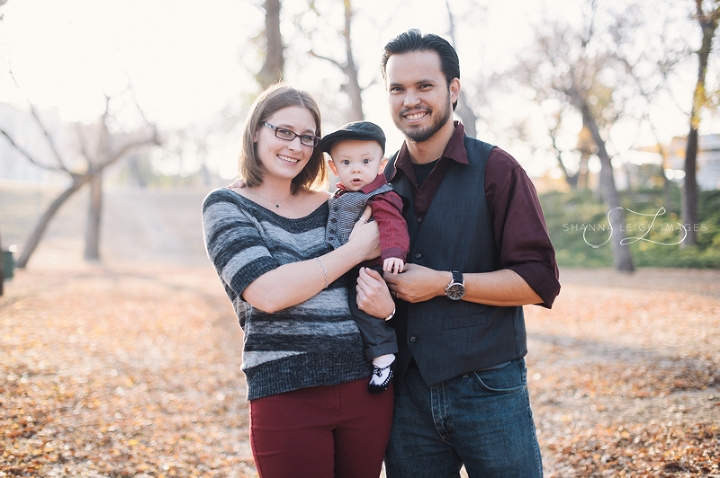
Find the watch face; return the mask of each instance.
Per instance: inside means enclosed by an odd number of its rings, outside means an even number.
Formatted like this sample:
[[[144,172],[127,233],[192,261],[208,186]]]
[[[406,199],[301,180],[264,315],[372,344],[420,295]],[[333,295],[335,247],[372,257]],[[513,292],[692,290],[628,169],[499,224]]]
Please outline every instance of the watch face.
[[[454,283],[447,286],[446,293],[447,297],[453,300],[457,300],[461,299],[464,295],[465,291],[464,285],[460,283]]]

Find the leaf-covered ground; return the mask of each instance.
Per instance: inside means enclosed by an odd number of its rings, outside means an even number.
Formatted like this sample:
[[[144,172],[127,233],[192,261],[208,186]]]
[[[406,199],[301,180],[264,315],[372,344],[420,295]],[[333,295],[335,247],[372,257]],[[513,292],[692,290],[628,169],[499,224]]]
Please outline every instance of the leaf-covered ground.
[[[17,271],[0,300],[0,477],[30,476],[115,477],[256,477],[247,437],[247,410],[244,381],[240,370],[242,336],[227,300],[211,267],[136,266],[117,264],[109,267],[67,264],[45,268],[39,260],[26,271]],[[563,271],[563,290],[553,310],[526,308],[530,338],[528,362],[531,398],[548,477],[720,477],[720,271],[645,270],[626,277],[607,270]]]
[[[526,308],[530,338],[528,359],[532,400],[548,477],[720,477],[720,271],[642,269],[631,276],[609,270],[562,270],[563,289],[553,309]]]

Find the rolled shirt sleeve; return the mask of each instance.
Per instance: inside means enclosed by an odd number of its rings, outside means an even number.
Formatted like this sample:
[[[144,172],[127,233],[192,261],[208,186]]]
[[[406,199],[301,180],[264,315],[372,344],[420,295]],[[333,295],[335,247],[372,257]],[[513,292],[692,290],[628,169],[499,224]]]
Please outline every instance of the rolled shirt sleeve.
[[[559,274],[554,251],[548,232],[541,206],[534,186],[524,169],[510,154],[497,147],[491,151],[487,161],[485,177],[485,188],[488,207],[493,218],[495,242],[500,255],[501,266],[514,271],[524,279],[543,301],[540,305],[550,308],[560,291]]]

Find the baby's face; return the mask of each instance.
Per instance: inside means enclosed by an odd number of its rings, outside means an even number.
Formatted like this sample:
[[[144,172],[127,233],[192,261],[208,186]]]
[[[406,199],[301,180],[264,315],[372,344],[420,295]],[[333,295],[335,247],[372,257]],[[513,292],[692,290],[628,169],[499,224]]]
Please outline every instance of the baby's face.
[[[330,152],[332,159],[329,163],[333,172],[349,191],[358,191],[375,179],[383,166],[383,150],[378,142],[370,140],[339,140],[332,147]]]

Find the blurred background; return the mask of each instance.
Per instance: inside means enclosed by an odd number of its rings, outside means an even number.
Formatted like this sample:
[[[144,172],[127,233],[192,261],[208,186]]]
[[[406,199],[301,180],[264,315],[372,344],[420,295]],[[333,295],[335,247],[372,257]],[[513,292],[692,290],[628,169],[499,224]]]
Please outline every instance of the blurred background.
[[[562,291],[552,310],[525,306],[529,335],[529,382],[546,477],[647,476],[718,476],[720,447],[720,190],[720,0],[247,0],[124,0],[0,0],[0,242],[4,265],[0,289],[0,476],[257,477],[249,446],[240,326],[204,250],[201,222],[202,198],[236,178],[241,129],[251,102],[263,88],[281,79],[310,92],[322,108],[324,133],[360,118],[376,122],[387,132],[389,153],[403,142],[390,117],[379,63],[384,43],[411,27],[446,37],[457,49],[460,57],[462,94],[456,114],[469,134],[507,150],[525,167],[538,191],[561,270]]]
[[[13,246],[16,267],[26,267],[49,236],[68,260],[178,261],[196,264],[205,261],[198,213],[203,196],[213,189],[227,184],[236,176],[241,127],[251,101],[266,86],[280,79],[311,92],[320,103],[326,133],[351,120],[367,119],[382,125],[388,136],[388,151],[396,150],[403,140],[389,117],[379,62],[384,43],[411,27],[443,36],[456,46],[461,60],[462,97],[456,114],[471,134],[511,152],[528,171],[541,195],[551,235],[562,266],[611,266],[628,272],[639,266],[720,267],[718,221],[720,174],[720,41],[717,29],[720,4],[717,0],[551,1],[492,2],[488,0],[381,1],[293,0],[218,0],[204,4],[182,0],[103,2],[88,0],[0,0],[0,239],[5,250]]]

